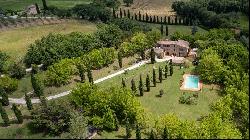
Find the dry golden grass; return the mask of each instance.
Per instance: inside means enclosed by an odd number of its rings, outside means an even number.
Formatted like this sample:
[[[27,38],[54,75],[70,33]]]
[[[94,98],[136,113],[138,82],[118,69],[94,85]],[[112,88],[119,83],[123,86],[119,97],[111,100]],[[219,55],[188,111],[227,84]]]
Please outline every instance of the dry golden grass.
[[[135,13],[138,13],[139,11],[143,14],[148,13],[150,15],[167,16],[171,15],[175,15],[175,11],[174,13],[171,7],[172,3],[177,0],[134,0],[134,2],[130,7],[126,7],[124,3],[122,4],[121,8],[124,9],[129,9]]]
[[[92,23],[85,21],[83,23],[78,21],[72,20],[66,22],[58,24],[49,25],[45,25],[29,27],[14,29],[9,30],[0,32],[0,50],[5,52],[9,54],[11,58],[16,59],[24,56],[27,50],[28,46],[36,40],[42,38],[40,37],[45,36],[51,33],[58,33],[67,34],[71,32],[77,31],[82,32],[92,32],[96,30],[96,25]]]

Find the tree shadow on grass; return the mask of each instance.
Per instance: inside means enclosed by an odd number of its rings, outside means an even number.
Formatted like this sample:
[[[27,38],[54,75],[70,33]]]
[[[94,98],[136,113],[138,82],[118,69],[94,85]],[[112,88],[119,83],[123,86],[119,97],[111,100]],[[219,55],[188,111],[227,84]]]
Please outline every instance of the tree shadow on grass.
[[[116,137],[124,139],[126,139],[128,138],[124,135],[116,135]]]

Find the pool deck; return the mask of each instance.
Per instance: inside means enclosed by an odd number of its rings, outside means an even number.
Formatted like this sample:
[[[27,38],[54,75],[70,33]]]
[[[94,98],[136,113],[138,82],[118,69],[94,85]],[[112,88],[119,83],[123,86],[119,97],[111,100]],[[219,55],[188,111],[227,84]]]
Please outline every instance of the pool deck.
[[[190,76],[191,74],[184,74],[183,77],[183,82],[181,84],[180,90],[184,90],[193,91],[200,91],[202,88],[202,83],[199,79],[198,88],[186,88],[184,87],[185,83],[187,80],[186,81],[187,76]],[[192,74],[193,76],[197,76],[200,77],[198,75],[194,75]]]

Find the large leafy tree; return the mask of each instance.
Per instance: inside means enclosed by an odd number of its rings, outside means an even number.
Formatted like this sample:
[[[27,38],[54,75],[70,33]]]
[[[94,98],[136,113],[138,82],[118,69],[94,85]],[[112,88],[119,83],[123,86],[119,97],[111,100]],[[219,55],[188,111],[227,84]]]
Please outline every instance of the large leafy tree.
[[[107,25],[105,24],[106,25],[101,25],[97,26],[98,29],[96,33],[97,38],[99,38],[99,40],[103,43],[105,47],[116,47],[120,44],[122,40],[121,41],[122,37],[122,32],[120,28],[116,25],[112,24]]]

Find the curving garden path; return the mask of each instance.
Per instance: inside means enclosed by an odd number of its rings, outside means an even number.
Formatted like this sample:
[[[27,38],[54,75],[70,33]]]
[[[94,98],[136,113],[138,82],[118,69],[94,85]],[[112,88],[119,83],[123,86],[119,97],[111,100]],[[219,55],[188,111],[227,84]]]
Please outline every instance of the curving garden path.
[[[106,80],[114,77],[123,73],[128,70],[132,70],[137,68],[145,64],[150,62],[150,60],[144,60],[146,61],[142,61],[133,65],[133,66],[127,68],[119,71],[113,74],[111,74],[107,76],[94,81],[95,85],[97,83],[99,83]],[[47,97],[45,98],[48,100],[50,100],[65,96],[69,94],[70,94],[71,90],[67,91],[60,93],[59,94]],[[9,98],[9,102],[11,103],[20,104],[26,104],[26,102],[24,98],[24,97],[20,98]],[[156,59],[156,62],[162,62],[172,59],[178,59],[178,57],[167,57],[163,59]],[[31,99],[31,102],[34,103],[40,103],[40,100],[38,99]],[[33,93],[31,92],[27,93],[29,94]]]

